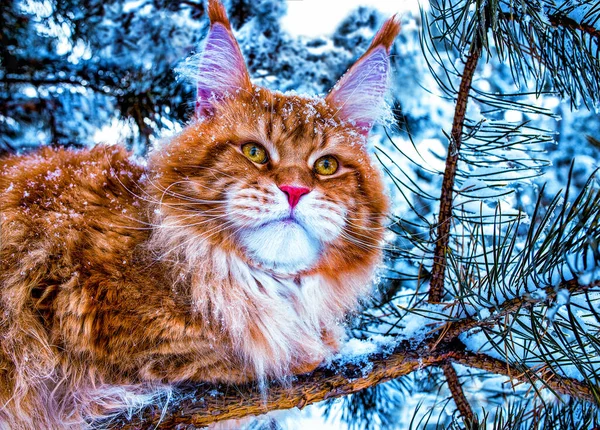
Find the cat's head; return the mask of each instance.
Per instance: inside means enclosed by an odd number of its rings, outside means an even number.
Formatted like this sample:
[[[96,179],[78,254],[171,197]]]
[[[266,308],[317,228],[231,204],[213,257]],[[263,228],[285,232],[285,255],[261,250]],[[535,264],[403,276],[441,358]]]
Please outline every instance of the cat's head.
[[[367,51],[340,80],[324,100],[274,92],[253,85],[222,5],[216,0],[210,0],[208,9],[211,25],[203,50],[199,57],[196,119],[153,158],[152,167],[156,174],[152,181],[152,191],[161,202],[159,222],[165,226],[164,236],[180,236],[181,250],[208,244],[236,254],[251,265],[286,275],[323,270],[334,276],[336,271],[368,272],[380,258],[387,206],[387,201],[378,169],[373,166],[366,149],[366,135],[383,110],[389,70],[389,49],[399,30],[399,23],[393,18],[386,22]]]

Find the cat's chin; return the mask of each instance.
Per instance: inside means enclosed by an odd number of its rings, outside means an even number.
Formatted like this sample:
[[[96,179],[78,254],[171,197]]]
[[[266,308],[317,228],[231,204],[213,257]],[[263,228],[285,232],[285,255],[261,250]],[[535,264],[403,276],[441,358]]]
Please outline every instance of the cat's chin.
[[[281,221],[271,222],[257,228],[241,231],[239,235],[242,243],[250,259],[262,268],[286,275],[291,275],[313,267],[317,261],[321,252],[322,244],[305,230],[301,225],[294,221]]]

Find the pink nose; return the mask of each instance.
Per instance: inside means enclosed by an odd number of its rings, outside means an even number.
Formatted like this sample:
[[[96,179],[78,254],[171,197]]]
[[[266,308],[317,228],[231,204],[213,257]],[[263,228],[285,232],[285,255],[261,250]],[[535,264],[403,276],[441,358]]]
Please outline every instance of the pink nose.
[[[282,185],[278,187],[287,195],[289,203],[292,209],[297,205],[301,197],[306,194],[310,192],[310,188],[286,185]]]

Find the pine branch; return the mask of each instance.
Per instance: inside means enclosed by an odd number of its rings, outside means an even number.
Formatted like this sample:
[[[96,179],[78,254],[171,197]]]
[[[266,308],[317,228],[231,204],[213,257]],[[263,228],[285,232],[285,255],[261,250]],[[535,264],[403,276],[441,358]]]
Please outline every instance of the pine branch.
[[[542,289],[546,296],[538,295],[536,299],[530,295],[523,296],[508,300],[496,307],[488,308],[490,316],[480,321],[474,317],[469,317],[456,322],[450,322],[440,328],[441,332],[438,342],[448,341],[473,328],[494,325],[500,320],[510,315],[516,315],[520,310],[529,309],[536,305],[544,303],[550,303],[556,300],[557,291],[565,289],[571,293],[582,292],[591,288],[600,286],[600,281],[596,281],[590,284],[585,285],[581,285],[574,279],[562,283],[557,287],[549,286]]]
[[[562,27],[581,31],[591,36],[600,40],[600,31],[590,24],[578,22],[571,18],[562,14],[549,14],[548,19],[551,25],[555,27]],[[520,21],[524,18],[517,14],[512,13],[500,12],[499,17],[500,19],[514,21]]]
[[[555,14],[553,15],[549,15],[549,20],[552,25],[557,27],[559,26],[579,30],[592,36],[600,40],[600,31],[591,25],[584,23],[579,23],[571,18],[560,14]]]
[[[474,413],[467,399],[466,398],[457,374],[451,363],[448,362],[441,365],[449,388],[455,403],[463,418],[468,429],[473,429],[477,428],[478,424],[477,416]]]
[[[302,408],[307,405],[327,399],[345,396],[359,391],[368,387],[406,375],[416,370],[443,363],[457,355],[449,344],[430,353],[423,350],[412,350],[407,345],[401,344],[391,354],[379,353],[369,357],[368,362],[353,364],[334,363],[330,366],[323,366],[308,374],[298,376],[290,385],[274,384],[270,385],[266,393],[261,393],[254,384],[234,387],[209,386],[203,385],[199,387],[189,386],[183,388],[186,400],[168,406],[161,420],[162,411],[158,408],[128,422],[114,423],[111,428],[129,429],[148,428],[171,429],[180,424],[190,424],[196,426],[203,426],[223,420],[241,418],[246,416],[263,414],[272,410],[290,409],[295,407]],[[224,392],[214,396],[206,393]]]
[[[597,104],[598,100],[600,76],[598,66],[599,55],[600,31],[597,27],[599,9],[595,5],[586,13],[586,8],[592,2],[584,2],[577,4],[566,2],[557,5],[552,2],[531,2],[527,0],[519,9],[508,6],[510,12],[498,11],[498,21],[503,23],[494,34],[500,58],[507,59],[515,81],[530,82],[532,77],[536,82],[536,90],[538,94],[549,89],[564,99],[570,99],[572,106],[577,106],[581,101],[588,109]],[[580,11],[585,14],[577,13],[578,19],[571,18],[570,13]]]
[[[598,402],[594,393],[598,391],[598,387],[590,387],[584,383],[572,378],[558,376],[554,374],[550,374],[542,369],[534,369],[521,366],[518,368],[501,360],[493,358],[487,355],[467,352],[453,354],[451,359],[455,363],[474,368],[501,375],[505,375],[519,383],[530,383],[541,382],[543,386],[548,388],[557,394],[570,396],[578,399],[594,403]]]
[[[160,408],[145,412],[129,421],[124,418],[109,424],[110,428],[127,429],[154,428],[163,429],[173,429],[182,424],[197,426],[203,426],[225,420],[263,414],[269,411],[303,407],[323,400],[345,396],[374,385],[404,376],[416,370],[451,362],[507,376],[523,383],[539,381],[559,394],[569,395],[585,401],[594,401],[594,397],[589,387],[574,379],[556,376],[547,381],[533,369],[520,370],[500,360],[494,359],[483,354],[475,354],[464,351],[462,344],[452,343],[432,351],[427,349],[413,350],[403,344],[399,346],[390,354],[380,353],[370,357],[368,361],[369,372],[363,373],[366,364],[345,364],[338,367],[335,362],[331,367],[320,367],[310,374],[298,376],[296,380],[289,385],[272,384],[264,395],[253,385],[232,387],[208,386],[187,386],[182,388],[182,394],[187,399],[167,406],[164,411]],[[106,428],[108,424],[102,423],[97,428]]]
[[[452,218],[453,194],[462,139],[467,106],[472,81],[480,56],[482,48],[481,40],[478,34],[473,43],[464,68],[460,84],[452,129],[447,152],[446,164],[443,178],[437,229],[437,236],[434,255],[429,295],[429,302],[436,303],[441,301],[444,293],[444,283],[446,264],[446,254],[449,248],[450,230]]]

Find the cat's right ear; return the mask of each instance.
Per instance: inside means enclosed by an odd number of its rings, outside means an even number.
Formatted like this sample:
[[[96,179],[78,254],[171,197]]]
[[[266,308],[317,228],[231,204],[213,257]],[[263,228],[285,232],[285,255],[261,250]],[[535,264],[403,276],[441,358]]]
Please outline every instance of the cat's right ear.
[[[201,53],[197,73],[197,93],[195,113],[197,117],[208,117],[214,113],[214,105],[224,98],[239,91],[250,91],[252,87],[249,75],[239,46],[234,36],[224,7],[219,0],[208,0],[208,14],[210,21],[210,29],[205,41],[204,49]]]

